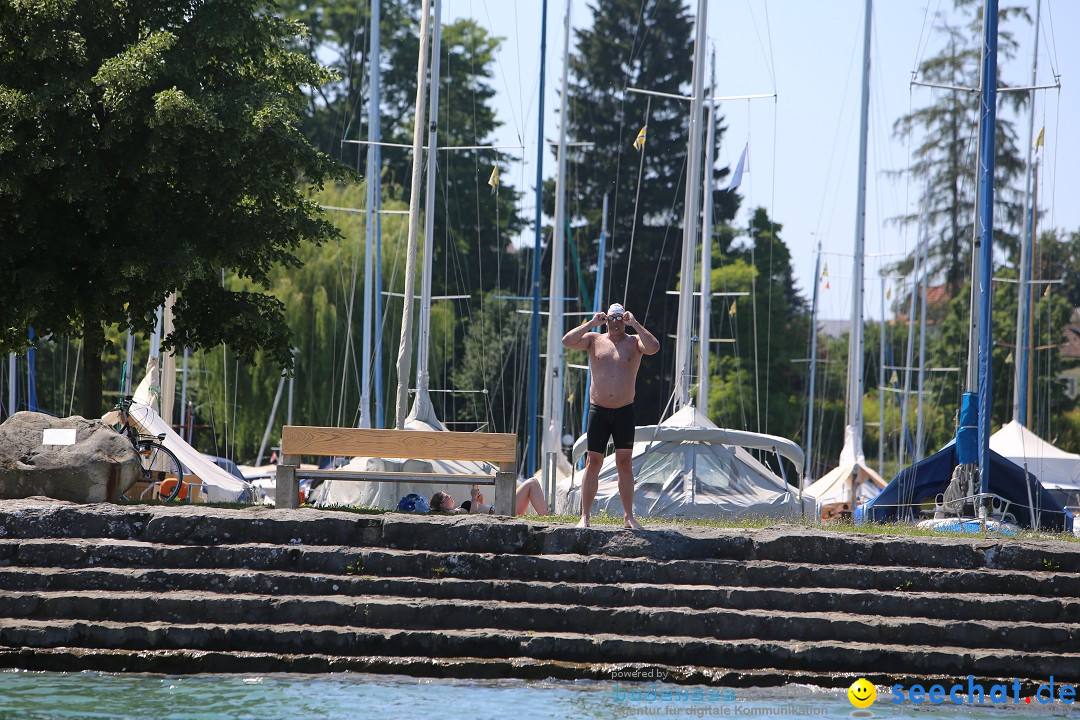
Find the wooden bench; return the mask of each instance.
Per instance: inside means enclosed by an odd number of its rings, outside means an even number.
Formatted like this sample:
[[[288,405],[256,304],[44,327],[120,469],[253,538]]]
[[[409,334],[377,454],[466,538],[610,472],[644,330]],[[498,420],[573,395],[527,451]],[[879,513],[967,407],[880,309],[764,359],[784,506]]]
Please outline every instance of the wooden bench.
[[[280,461],[276,470],[276,506],[280,508],[295,508],[299,506],[299,478],[314,478],[381,482],[416,481],[435,484],[494,485],[493,505],[497,514],[513,516],[515,507],[517,459],[517,436],[509,433],[469,433],[465,432],[294,426],[283,426]],[[300,457],[305,456],[361,456],[400,459],[473,461],[485,461],[497,465],[498,471],[488,474],[452,474],[378,471],[300,470]]]

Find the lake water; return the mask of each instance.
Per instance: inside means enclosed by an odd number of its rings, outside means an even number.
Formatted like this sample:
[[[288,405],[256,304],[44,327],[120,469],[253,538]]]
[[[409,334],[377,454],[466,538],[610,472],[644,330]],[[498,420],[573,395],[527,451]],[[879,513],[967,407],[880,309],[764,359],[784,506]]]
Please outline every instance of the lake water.
[[[1059,702],[1046,705],[975,706],[891,704],[889,691],[880,687],[877,702],[866,710],[855,710],[844,690],[828,690],[792,685],[780,688],[735,689],[655,683],[490,681],[425,679],[397,676],[353,674],[300,675],[296,674],[164,676],[160,675],[0,671],[0,718],[5,720],[104,719],[286,720],[392,718],[396,719],[431,718],[451,720],[515,720],[589,718],[758,718],[941,717],[974,718],[1029,717],[1080,717],[1080,711]]]

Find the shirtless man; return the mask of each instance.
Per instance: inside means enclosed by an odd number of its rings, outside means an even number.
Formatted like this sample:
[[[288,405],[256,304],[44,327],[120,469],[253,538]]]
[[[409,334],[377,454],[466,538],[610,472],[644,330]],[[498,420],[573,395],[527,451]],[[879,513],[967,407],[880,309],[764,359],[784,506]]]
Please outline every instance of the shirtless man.
[[[661,345],[621,304],[614,303],[605,312],[599,312],[592,319],[565,334],[562,342],[567,348],[588,351],[591,373],[587,463],[582,488],[582,515],[577,527],[589,527],[592,506],[598,487],[598,478],[609,436],[614,440],[619,492],[624,510],[624,527],[632,529],[641,529],[633,514],[634,478],[632,468],[632,451],[635,429],[633,405],[637,375],[642,355],[655,355]],[[607,323],[608,331],[605,335],[589,331]],[[637,335],[628,335],[625,329],[629,326],[636,331]]]

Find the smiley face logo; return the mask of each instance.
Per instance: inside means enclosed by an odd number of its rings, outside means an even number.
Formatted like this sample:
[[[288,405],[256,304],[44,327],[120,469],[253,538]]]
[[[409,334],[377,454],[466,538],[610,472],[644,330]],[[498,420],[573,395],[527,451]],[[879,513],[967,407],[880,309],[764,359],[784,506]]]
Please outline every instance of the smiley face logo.
[[[876,687],[864,678],[859,678],[848,688],[848,698],[852,705],[860,709],[869,707],[876,701]]]

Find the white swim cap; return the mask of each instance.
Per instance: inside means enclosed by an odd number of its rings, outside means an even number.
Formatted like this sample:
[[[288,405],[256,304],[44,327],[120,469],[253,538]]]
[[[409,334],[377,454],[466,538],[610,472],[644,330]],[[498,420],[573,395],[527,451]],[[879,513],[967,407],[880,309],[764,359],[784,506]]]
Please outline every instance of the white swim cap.
[[[611,304],[606,313],[608,316],[615,315],[621,315],[625,313],[624,307],[619,303]]]

